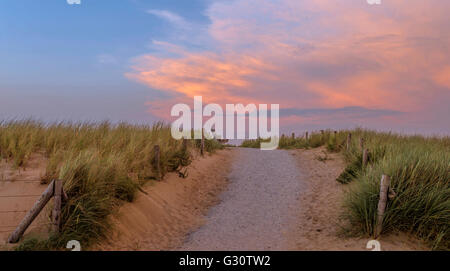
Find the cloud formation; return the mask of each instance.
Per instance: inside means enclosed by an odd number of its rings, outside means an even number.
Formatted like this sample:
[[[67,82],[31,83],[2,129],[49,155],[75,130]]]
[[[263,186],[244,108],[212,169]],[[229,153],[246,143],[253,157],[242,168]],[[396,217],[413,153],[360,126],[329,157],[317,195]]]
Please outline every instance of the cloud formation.
[[[151,10],[147,10],[147,13],[158,17],[165,20],[174,25],[181,28],[187,28],[189,27],[189,23],[182,17],[177,14],[174,13],[166,10],[150,9]]]
[[[183,44],[177,44],[178,51],[176,56],[170,57],[149,54],[137,57],[127,77],[170,94],[170,99],[149,102],[150,111],[164,117],[175,102],[191,100],[194,95],[202,95],[205,102],[226,103],[279,103],[282,108],[294,108],[300,110],[307,108],[327,108],[332,111],[341,108],[366,108],[375,112],[422,112],[424,122],[441,123],[445,121],[435,110],[436,104],[443,103],[447,108],[450,101],[450,36],[448,30],[450,26],[447,12],[450,8],[450,2],[438,0],[383,1],[382,5],[368,5],[365,0],[351,0],[343,2],[328,0],[241,0],[237,1],[216,1],[205,11],[211,22],[206,33],[213,43],[212,50],[194,51],[183,49]],[[160,109],[166,104],[166,111],[152,111],[152,104],[157,104]],[[159,16],[175,22],[180,19],[161,14]]]

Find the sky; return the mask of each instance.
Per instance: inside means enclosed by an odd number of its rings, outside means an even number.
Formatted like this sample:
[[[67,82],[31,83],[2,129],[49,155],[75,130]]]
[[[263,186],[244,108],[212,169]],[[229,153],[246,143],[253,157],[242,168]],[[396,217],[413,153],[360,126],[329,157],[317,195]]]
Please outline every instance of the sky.
[[[149,123],[160,120],[170,121],[170,108],[177,103],[193,104],[193,96],[202,95],[204,103],[280,104],[281,128],[284,132],[361,127],[407,133],[450,134],[450,1],[436,0],[382,0],[380,5],[369,5],[366,0],[148,0],[81,0],[81,4],[69,5],[66,0],[0,0],[0,119],[31,117],[47,121],[60,120],[104,120]]]

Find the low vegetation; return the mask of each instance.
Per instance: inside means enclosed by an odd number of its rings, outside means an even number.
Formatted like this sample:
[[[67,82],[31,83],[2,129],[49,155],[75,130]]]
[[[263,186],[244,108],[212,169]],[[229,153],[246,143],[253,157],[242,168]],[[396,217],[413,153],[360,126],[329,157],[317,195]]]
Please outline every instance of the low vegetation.
[[[383,224],[383,232],[400,231],[414,234],[420,238],[428,241],[433,249],[450,249],[450,138],[427,138],[419,136],[406,136],[360,130],[351,132],[355,138],[365,138],[364,146],[370,151],[368,164],[364,168],[361,162],[362,152],[355,140],[352,141],[350,150],[343,152],[349,164],[338,180],[344,183],[351,183],[351,188],[347,194],[344,203],[348,220],[350,222],[352,231],[359,233],[373,234],[375,228],[380,179],[383,173],[391,177],[391,188],[396,192],[396,197],[388,202]]]
[[[25,167],[32,153],[41,153],[48,162],[45,175],[41,182],[46,183],[56,178],[62,179],[65,191],[70,199],[62,205],[61,233],[44,240],[30,239],[23,242],[18,248],[22,250],[37,249],[57,249],[65,247],[68,240],[77,240],[87,246],[96,240],[103,238],[110,227],[108,217],[114,209],[124,201],[133,201],[139,188],[148,181],[156,179],[170,171],[179,171],[191,162],[191,152],[200,146],[200,140],[189,140],[186,145],[180,140],[174,140],[170,134],[170,128],[160,122],[152,126],[123,124],[113,125],[108,122],[96,123],[72,123],[66,122],[47,124],[32,120],[25,121],[0,122],[0,157],[14,163],[16,168]],[[205,150],[210,153],[223,146],[214,140],[205,140]],[[160,171],[158,174],[154,159],[154,145],[160,145]]]
[[[348,231],[355,235],[373,235],[376,224],[377,206],[379,198],[380,180],[383,174],[391,176],[391,188],[396,192],[396,197],[389,201],[383,223],[383,232],[401,231],[413,234],[429,243],[433,249],[450,249],[450,137],[435,137],[409,136],[377,132],[360,129],[335,132],[327,131],[310,134],[308,140],[304,137],[299,138],[282,136],[280,140],[279,148],[283,149],[302,148],[312,148],[320,146],[326,146],[327,150],[333,152],[342,152],[348,165],[336,181],[350,186],[344,201],[344,213],[349,223]],[[363,152],[359,142],[360,138],[364,138],[364,148],[368,148],[369,152],[367,165],[363,166],[362,161]],[[242,147],[259,147],[260,140],[245,140]],[[348,151],[346,147],[346,140],[349,133],[353,136]]]

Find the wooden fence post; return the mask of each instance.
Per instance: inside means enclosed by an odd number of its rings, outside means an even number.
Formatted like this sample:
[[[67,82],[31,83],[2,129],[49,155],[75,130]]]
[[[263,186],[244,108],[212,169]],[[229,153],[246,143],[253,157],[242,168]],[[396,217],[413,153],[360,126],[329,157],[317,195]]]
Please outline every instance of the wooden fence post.
[[[308,142],[308,130],[305,135],[305,138]]]
[[[54,194],[54,189],[55,181],[52,181],[50,184],[40,197],[38,201],[35,203],[31,209],[26,215],[14,232],[10,236],[8,240],[9,243],[16,243],[19,241],[23,234],[45,206]]]
[[[202,128],[202,132],[201,145],[201,154],[203,157],[204,153],[204,128]]]
[[[377,212],[377,221],[375,234],[375,238],[377,238],[380,234],[382,230],[382,224],[387,203],[387,200],[390,183],[390,177],[386,175],[382,175],[380,186],[380,190],[378,207]]]
[[[293,131],[292,135],[292,139],[295,139],[295,133]]]
[[[54,187],[54,208],[52,214],[52,231],[55,233],[59,233],[60,229],[61,213],[62,190],[62,180],[55,180]]]
[[[350,150],[351,138],[351,133],[348,133],[347,137],[347,141],[346,150],[349,151]]]
[[[364,168],[367,164],[368,158],[368,149],[364,149],[363,152],[362,161],[362,165]]]
[[[187,149],[187,140],[188,139],[184,138],[183,139],[182,145],[183,151],[186,151]]]
[[[160,160],[160,149],[159,145],[155,145],[154,148],[154,165],[157,172],[156,173],[156,179],[159,180],[161,179],[161,175]]]

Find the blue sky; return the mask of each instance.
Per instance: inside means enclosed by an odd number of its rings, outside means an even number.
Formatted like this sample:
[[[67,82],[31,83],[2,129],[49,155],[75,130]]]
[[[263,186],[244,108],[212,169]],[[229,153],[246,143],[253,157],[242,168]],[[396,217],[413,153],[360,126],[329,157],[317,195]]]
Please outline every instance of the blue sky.
[[[148,12],[150,10],[169,10],[196,24],[205,24],[208,20],[203,14],[206,5],[205,1],[177,1],[83,0],[81,5],[68,5],[65,0],[1,0],[0,8],[0,114],[9,117],[25,117],[32,116],[44,119],[59,119],[63,118],[80,119],[121,119],[129,121],[150,121],[156,118],[148,114],[143,101],[158,97],[163,97],[164,93],[155,91],[144,85],[129,80],[123,75],[128,71],[131,58],[156,50],[151,47],[152,40],[170,39],[173,27],[170,23]]]
[[[335,129],[361,126],[374,129],[418,133],[450,133],[449,117],[450,113],[450,21],[448,17],[450,1],[435,0],[383,1],[381,5],[368,5],[365,0],[81,0],[81,5],[70,5],[64,0],[0,0],[0,119],[33,117],[44,120],[104,120],[138,122],[169,121],[170,108],[177,103],[192,103],[193,96],[202,95],[205,103],[279,104],[284,114],[281,120],[282,130]]]

